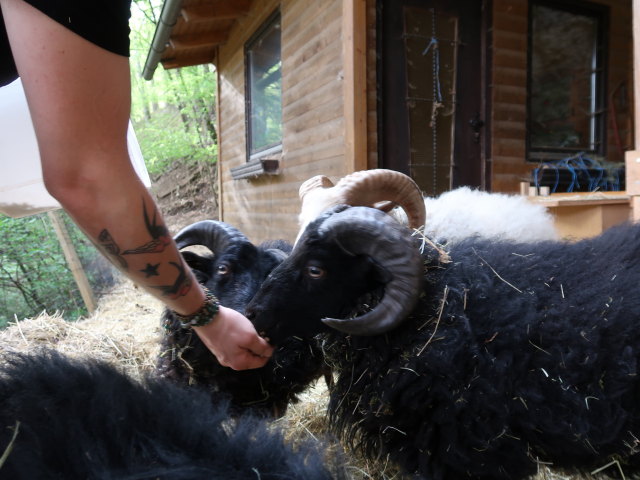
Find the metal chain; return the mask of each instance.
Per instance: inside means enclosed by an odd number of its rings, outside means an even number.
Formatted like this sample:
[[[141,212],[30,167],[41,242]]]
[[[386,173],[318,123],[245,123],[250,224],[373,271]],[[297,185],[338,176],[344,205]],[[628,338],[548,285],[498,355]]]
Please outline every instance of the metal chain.
[[[437,192],[437,112],[438,106],[442,106],[439,88],[439,51],[436,33],[436,16],[435,7],[432,10],[432,42],[435,42],[434,46],[432,63],[433,67],[433,102],[431,120],[432,133],[433,167],[433,191],[432,195],[435,196]]]
[[[439,41],[437,36],[436,19],[436,11],[434,7],[431,9],[432,19],[432,29],[430,41],[426,48],[423,50],[422,55],[424,56],[428,54],[431,49],[432,53],[433,86],[432,99],[432,110],[429,125],[432,130],[433,168],[433,194],[437,193],[437,123],[438,111],[444,107],[444,101],[442,96],[440,80],[440,60]]]

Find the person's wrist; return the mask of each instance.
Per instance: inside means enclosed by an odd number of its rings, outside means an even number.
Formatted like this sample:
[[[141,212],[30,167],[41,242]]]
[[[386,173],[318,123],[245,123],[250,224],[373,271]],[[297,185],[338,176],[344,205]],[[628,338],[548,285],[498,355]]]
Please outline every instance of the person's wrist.
[[[205,294],[205,299],[202,306],[195,312],[189,315],[182,315],[174,311],[174,314],[182,327],[183,328],[188,329],[194,327],[201,327],[210,324],[218,313],[220,309],[220,304],[217,298],[207,289],[203,287]]]

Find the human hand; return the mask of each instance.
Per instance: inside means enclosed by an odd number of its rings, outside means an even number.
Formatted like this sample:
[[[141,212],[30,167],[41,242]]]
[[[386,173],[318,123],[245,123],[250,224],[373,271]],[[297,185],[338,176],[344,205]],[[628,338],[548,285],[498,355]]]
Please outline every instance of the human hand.
[[[264,366],[273,352],[273,348],[261,337],[257,333],[252,323],[243,315],[232,309],[220,306],[219,312],[210,324],[200,327],[193,328],[206,346],[216,357],[221,365],[230,367],[235,370],[240,370],[258,368]]]

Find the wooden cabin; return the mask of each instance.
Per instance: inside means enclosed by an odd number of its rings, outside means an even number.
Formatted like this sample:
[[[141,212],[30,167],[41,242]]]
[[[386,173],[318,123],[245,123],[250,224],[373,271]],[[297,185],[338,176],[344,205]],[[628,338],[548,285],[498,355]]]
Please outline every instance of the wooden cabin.
[[[254,241],[276,238],[295,239],[299,207],[298,188],[309,177],[323,173],[335,180],[358,169],[389,168],[410,174],[427,195],[435,195],[464,184],[495,192],[517,193],[541,162],[556,162],[579,154],[618,167],[624,164],[626,151],[634,150],[633,10],[631,0],[294,0],[166,0],[147,62],[144,77],[150,79],[157,64],[172,68],[213,62],[218,76],[218,115],[220,218],[245,232]],[[618,191],[620,202],[628,213],[629,197]]]

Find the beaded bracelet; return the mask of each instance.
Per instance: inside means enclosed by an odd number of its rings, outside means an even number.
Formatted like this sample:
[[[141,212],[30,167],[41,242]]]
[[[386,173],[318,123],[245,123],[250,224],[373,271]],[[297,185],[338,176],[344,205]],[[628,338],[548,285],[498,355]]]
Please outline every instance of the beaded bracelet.
[[[203,287],[206,297],[201,309],[190,315],[181,315],[174,311],[176,317],[180,323],[182,328],[188,329],[188,328],[204,326],[212,322],[215,316],[219,311],[220,304],[217,298],[207,289]]]

